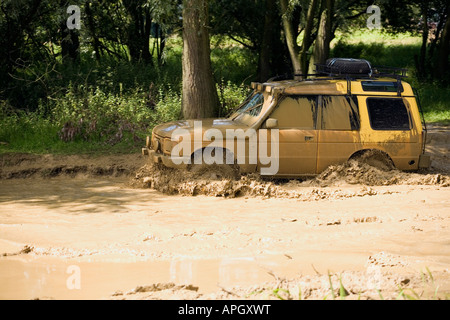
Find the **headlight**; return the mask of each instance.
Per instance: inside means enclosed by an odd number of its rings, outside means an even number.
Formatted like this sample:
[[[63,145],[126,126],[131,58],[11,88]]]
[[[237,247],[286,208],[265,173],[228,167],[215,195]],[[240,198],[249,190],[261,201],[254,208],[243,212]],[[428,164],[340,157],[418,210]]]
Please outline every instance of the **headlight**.
[[[151,148],[156,151],[159,151],[161,148],[161,144],[158,138],[154,137],[153,136],[152,141]]]

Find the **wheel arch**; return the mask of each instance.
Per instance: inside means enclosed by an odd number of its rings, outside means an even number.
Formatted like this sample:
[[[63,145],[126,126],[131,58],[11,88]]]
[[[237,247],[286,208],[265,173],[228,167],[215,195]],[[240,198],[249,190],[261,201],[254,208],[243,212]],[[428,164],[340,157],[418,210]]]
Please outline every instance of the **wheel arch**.
[[[373,155],[380,154],[386,157],[391,163],[395,168],[395,163],[390,155],[385,151],[380,149],[374,148],[364,148],[366,149],[361,149],[353,153],[348,159],[348,161],[357,159],[360,157],[361,157],[366,154],[367,155],[371,153],[375,154]]]

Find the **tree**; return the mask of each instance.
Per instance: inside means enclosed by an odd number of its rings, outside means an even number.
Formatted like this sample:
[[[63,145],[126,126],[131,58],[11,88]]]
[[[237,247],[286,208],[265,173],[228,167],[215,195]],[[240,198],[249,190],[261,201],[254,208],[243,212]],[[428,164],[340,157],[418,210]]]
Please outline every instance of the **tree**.
[[[63,14],[61,14],[60,25],[59,23],[60,35],[61,39],[60,42],[62,59],[65,60],[69,58],[71,61],[75,61],[79,60],[80,56],[80,43],[79,34],[78,30],[74,29],[69,29],[67,25],[67,17]],[[70,4],[68,0],[60,0],[60,5],[59,9],[61,13],[65,13]]]
[[[322,0],[322,6],[320,19],[319,26],[316,39],[315,41],[314,54],[313,58],[315,63],[324,64],[329,56],[330,50],[330,43],[333,38],[332,29],[332,22],[334,11],[334,0]]]
[[[293,2],[291,6],[290,0],[280,0],[280,2],[282,13],[282,19],[284,31],[289,52],[294,71],[294,74],[307,74],[309,61],[308,58],[308,51],[313,43],[315,36],[313,32],[314,30],[314,21],[319,0],[311,0],[308,5],[304,23],[304,27],[300,30],[299,25],[300,20],[295,20],[295,8],[299,9],[299,5]],[[301,30],[303,34],[301,46],[296,42]],[[300,7],[302,12],[304,10]]]
[[[276,37],[279,36],[279,30],[276,26],[278,25],[278,18],[277,5],[276,0],[266,0],[265,14],[264,19],[264,29],[263,27],[261,46],[259,53],[258,70],[258,80],[262,82],[266,81],[272,74],[273,67],[272,62],[273,52],[275,47],[276,41]]]
[[[208,5],[207,0],[183,0],[183,59],[182,110],[184,118],[204,118],[213,117],[217,112],[219,104],[218,96],[212,72],[210,56],[210,42],[208,28]]]
[[[434,68],[434,74],[436,78],[441,79],[448,82],[450,77],[449,65],[450,43],[450,4],[447,3],[446,10],[443,12],[446,12],[446,18],[442,17],[440,23],[442,23],[443,27],[442,33],[438,33],[440,36],[440,41],[438,50],[437,55],[437,59],[436,64]],[[441,30],[437,30],[438,32]]]
[[[402,0],[400,1],[388,0],[382,6],[382,11],[386,17],[386,26],[388,31],[392,33],[402,32],[406,31],[421,32],[422,36],[422,43],[419,51],[415,56],[416,72],[419,79],[425,80],[429,79],[447,81],[449,76],[448,63],[450,47],[450,3],[446,0],[418,0],[410,1]],[[407,10],[402,9],[407,8]]]
[[[143,0],[138,1],[136,0],[123,0],[123,3],[131,19],[131,23],[128,25],[127,44],[130,54],[132,60],[136,61],[143,60],[151,63],[152,61],[150,54],[149,43],[151,32],[152,21],[151,10]]]
[[[289,4],[289,0],[280,0],[283,27],[285,35],[286,41],[294,73],[295,74],[302,74],[302,69],[299,57],[300,55],[300,48],[297,42],[297,38],[299,34],[299,20],[296,20],[292,9]],[[296,8],[301,10],[301,6]],[[295,20],[298,23],[294,23]]]

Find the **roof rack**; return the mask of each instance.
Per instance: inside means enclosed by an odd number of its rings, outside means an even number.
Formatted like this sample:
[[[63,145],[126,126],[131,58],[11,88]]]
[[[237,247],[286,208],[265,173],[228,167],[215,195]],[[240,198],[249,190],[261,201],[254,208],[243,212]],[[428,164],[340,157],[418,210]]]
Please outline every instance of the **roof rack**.
[[[382,66],[372,66],[370,62],[364,59],[342,58],[329,58],[325,64],[315,64],[316,68],[315,73],[311,74],[286,74],[273,77],[266,82],[286,80],[291,79],[299,81],[317,81],[334,80],[339,79],[346,80],[347,84],[347,89],[348,95],[352,95],[351,88],[351,81],[359,79],[366,79],[368,80],[380,78],[394,78],[397,82],[397,95],[401,97],[401,80],[407,77],[407,69],[394,67]]]
[[[365,79],[386,77],[393,78],[399,80],[407,77],[407,69],[401,68],[382,66],[372,66],[370,73],[350,73],[342,71],[342,69],[338,67],[335,67],[322,64],[315,64],[316,68],[316,72],[315,76],[327,76],[336,79]],[[311,74],[306,76],[312,76]]]
[[[266,82],[278,81],[292,79],[295,77],[303,79],[297,81],[306,81],[329,80],[342,79],[347,80],[362,79],[387,78],[393,78],[399,80],[407,78],[407,69],[401,68],[381,66],[376,66],[372,67],[373,72],[369,75],[370,74],[352,73],[343,73],[337,68],[328,67],[325,65],[316,64],[316,73],[308,74],[289,74],[287,73],[280,75],[275,76],[267,80]],[[310,77],[318,77],[316,78],[308,78]]]

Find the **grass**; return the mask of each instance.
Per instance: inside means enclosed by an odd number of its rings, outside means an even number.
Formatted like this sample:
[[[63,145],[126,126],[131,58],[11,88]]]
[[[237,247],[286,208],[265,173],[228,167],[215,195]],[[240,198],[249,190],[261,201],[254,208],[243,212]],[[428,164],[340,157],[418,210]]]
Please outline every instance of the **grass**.
[[[450,125],[450,88],[443,88],[436,84],[421,83],[413,85],[417,88],[419,94],[420,100],[424,113],[424,117],[427,123],[436,123],[446,125]]]
[[[21,120],[13,125],[8,124],[6,129],[0,123],[1,141],[5,143],[0,145],[0,153],[23,153],[46,154],[95,154],[130,153],[139,152],[141,147],[145,144],[145,138],[143,137],[136,141],[129,133],[119,142],[113,145],[110,144],[105,140],[90,141],[81,139],[77,139],[73,141],[67,142],[60,139],[59,135],[61,128],[45,119],[38,119],[36,120]]]
[[[426,272],[421,271],[420,275],[422,282],[422,287],[418,287],[414,288],[398,285],[396,290],[379,288],[375,289],[376,295],[373,289],[367,289],[361,288],[357,280],[355,286],[361,291],[357,294],[349,292],[355,291],[355,287],[349,290],[344,285],[342,279],[342,275],[332,274],[329,270],[327,276],[328,284],[328,288],[326,288],[326,281],[321,281],[322,287],[318,287],[314,285],[305,291],[318,290],[323,293],[322,289],[328,289],[328,293],[324,294],[321,300],[346,300],[348,297],[359,300],[362,298],[366,299],[395,300],[450,300],[450,294],[447,292],[439,292],[439,286],[436,282],[430,270],[426,266]],[[275,288],[264,288],[252,293],[256,295],[263,293],[280,300],[303,300],[301,287],[293,286],[294,291],[298,290],[298,294],[288,289],[278,286]],[[333,284],[337,284],[336,288]]]
[[[359,30],[353,31],[336,37],[331,44],[333,57],[342,57],[363,58],[368,60],[374,65],[408,68],[412,71],[414,68],[414,56],[420,52],[421,40],[420,36],[416,36],[408,33],[396,35],[391,35],[375,29],[371,31],[367,30],[363,32]]]

